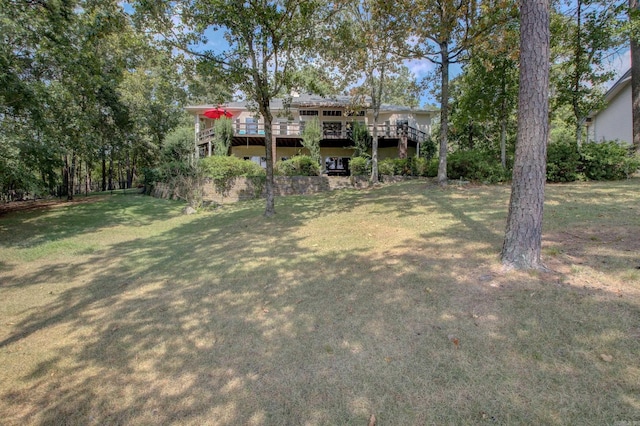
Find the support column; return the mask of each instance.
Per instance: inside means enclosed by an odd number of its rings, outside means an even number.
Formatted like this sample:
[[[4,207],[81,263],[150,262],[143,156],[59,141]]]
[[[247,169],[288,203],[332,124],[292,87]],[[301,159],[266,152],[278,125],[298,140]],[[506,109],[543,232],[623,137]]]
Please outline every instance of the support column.
[[[199,140],[200,126],[199,115],[197,112],[195,115],[194,124],[194,128],[195,132],[194,137],[195,157],[196,158],[200,157],[199,156],[199,152],[198,145]]]
[[[273,155],[272,160],[274,169],[278,158],[277,151],[277,146],[275,133],[273,134],[272,135],[272,151]]]

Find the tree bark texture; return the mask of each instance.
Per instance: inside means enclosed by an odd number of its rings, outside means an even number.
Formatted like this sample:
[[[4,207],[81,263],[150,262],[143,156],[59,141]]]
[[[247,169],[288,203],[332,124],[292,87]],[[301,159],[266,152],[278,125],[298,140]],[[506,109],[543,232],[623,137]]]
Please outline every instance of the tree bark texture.
[[[266,166],[266,178],[265,187],[266,203],[264,215],[266,217],[270,217],[276,214],[275,208],[274,183],[274,158],[272,120],[273,120],[268,99],[262,101],[261,113],[264,119],[265,133],[265,144]]]
[[[640,46],[638,45],[638,41],[634,35],[635,31],[633,31],[630,40],[631,66],[632,105],[633,142],[636,152],[640,153]],[[629,0],[630,13],[633,10],[637,10],[640,6],[640,2],[637,0]]]
[[[520,79],[518,113],[518,129],[512,187],[507,224],[501,258],[505,266],[520,269],[544,269],[540,257],[541,248],[544,192],[546,177],[546,150],[549,131],[548,122],[549,100],[549,51],[550,0],[528,0],[520,2],[520,23],[521,27],[520,48]]]
[[[448,141],[448,114],[449,92],[449,46],[447,41],[440,44],[441,58],[441,90],[440,133],[439,156],[439,163],[437,179],[439,185],[444,187],[447,183],[447,163]]]

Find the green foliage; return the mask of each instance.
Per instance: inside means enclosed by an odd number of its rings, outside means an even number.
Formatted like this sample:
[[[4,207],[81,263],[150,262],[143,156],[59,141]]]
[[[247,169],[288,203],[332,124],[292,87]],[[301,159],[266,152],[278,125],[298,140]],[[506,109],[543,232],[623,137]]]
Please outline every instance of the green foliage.
[[[213,140],[214,150],[214,155],[219,156],[228,156],[234,132],[232,120],[226,117],[222,117],[214,121],[214,136]]]
[[[276,167],[277,173],[284,176],[318,176],[320,173],[320,168],[318,163],[312,157],[304,155],[298,155],[286,160],[277,162]]]
[[[380,175],[405,176],[424,176],[420,173],[426,173],[427,165],[427,160],[413,157],[409,157],[405,159],[395,158],[388,158],[379,162],[379,171]]]
[[[304,129],[302,133],[302,145],[310,152],[310,157],[320,165],[321,161],[320,146],[320,142],[322,138],[322,129],[318,120],[315,116],[313,119],[306,123]]]
[[[264,183],[265,175],[265,170],[256,163],[233,156],[211,156],[199,160],[199,164],[202,169],[204,176],[212,179],[217,191],[223,195],[227,195],[237,177],[251,177],[255,184]],[[261,191],[256,191],[256,193],[261,193]]]
[[[430,137],[420,144],[420,157],[430,161],[436,154],[438,149],[436,141]]]
[[[483,182],[494,183],[505,181],[507,178],[505,171],[500,164],[500,160],[495,158],[492,154],[484,150],[474,149],[476,150],[459,150],[448,155],[447,169],[448,175],[451,179],[464,179]]]
[[[371,171],[371,165],[369,159],[366,157],[352,157],[349,164],[350,168],[350,172],[352,176],[366,176],[370,175]]]
[[[199,160],[199,163],[203,170],[205,176],[215,180],[233,178],[241,176],[260,176],[264,175],[264,169],[252,161],[244,160],[234,156],[211,156]]]
[[[575,140],[569,136],[568,138],[551,141],[548,146],[547,151],[547,181],[552,182],[571,182],[579,179],[578,168],[580,164],[580,157]]]
[[[394,159],[388,158],[383,160],[379,161],[378,166],[378,171],[380,175],[394,175],[395,173],[395,163]]]
[[[356,157],[367,157],[370,155],[368,153],[371,148],[372,138],[369,132],[367,127],[364,123],[357,121],[352,122],[352,138],[354,145],[355,150],[353,156]]]
[[[627,178],[632,174],[636,172],[640,166],[640,160],[637,155],[632,155],[628,147],[622,145],[615,141],[609,141],[605,142],[593,142],[584,144],[581,148],[581,156],[582,170],[584,174],[588,179],[597,180],[619,180]]]
[[[166,162],[177,161],[182,161],[186,162],[193,158],[195,154],[194,140],[193,127],[183,125],[173,130],[168,133],[161,151],[162,155],[162,159]]]

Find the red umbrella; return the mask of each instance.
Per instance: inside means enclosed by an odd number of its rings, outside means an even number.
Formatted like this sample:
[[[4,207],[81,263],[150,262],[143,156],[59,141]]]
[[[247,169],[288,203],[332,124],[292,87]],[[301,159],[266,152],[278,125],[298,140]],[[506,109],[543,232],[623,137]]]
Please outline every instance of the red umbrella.
[[[218,107],[204,111],[203,115],[209,118],[214,119],[218,119],[224,116],[224,117],[231,118],[233,114],[229,112],[225,109]]]

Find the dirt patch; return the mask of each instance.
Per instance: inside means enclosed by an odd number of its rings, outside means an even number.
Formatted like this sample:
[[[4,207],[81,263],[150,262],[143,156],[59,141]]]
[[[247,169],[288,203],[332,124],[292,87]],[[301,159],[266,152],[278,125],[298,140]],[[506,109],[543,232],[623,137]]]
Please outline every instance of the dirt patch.
[[[105,199],[105,196],[90,196],[88,197],[77,198],[71,201],[56,199],[29,200],[23,201],[15,201],[4,203],[0,203],[0,217],[10,213],[19,211],[42,210],[47,210],[71,204],[80,204],[97,202]]]

